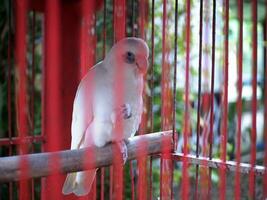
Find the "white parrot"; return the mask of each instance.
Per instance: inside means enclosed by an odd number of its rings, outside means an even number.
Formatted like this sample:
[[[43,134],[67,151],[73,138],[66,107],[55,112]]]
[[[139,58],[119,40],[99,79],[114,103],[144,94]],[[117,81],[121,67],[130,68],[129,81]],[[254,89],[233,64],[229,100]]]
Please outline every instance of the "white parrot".
[[[86,75],[81,81],[77,90],[74,102],[73,109],[71,132],[72,134],[71,149],[78,149],[93,145],[98,147],[102,147],[109,142],[120,142],[134,135],[138,128],[141,121],[141,117],[143,109],[143,102],[142,98],[143,86],[143,77],[147,70],[148,66],[148,62],[149,50],[147,44],[142,39],[130,37],[123,39],[114,45],[103,61],[95,65]],[[68,174],[62,190],[63,194],[68,194],[73,193],[78,196],[82,196],[88,194],[96,174],[96,169],[72,173]],[[116,108],[114,96],[114,83],[119,76],[122,79],[115,82],[123,84],[124,90],[122,96],[124,104]],[[122,138],[116,138],[113,130],[116,120],[122,120],[123,128]],[[116,75],[116,64],[123,68],[123,76]]]

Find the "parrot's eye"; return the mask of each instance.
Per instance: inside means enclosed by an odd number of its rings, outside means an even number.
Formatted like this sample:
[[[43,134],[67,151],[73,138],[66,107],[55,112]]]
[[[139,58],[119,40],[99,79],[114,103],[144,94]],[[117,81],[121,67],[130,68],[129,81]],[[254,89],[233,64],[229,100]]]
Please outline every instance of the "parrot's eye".
[[[132,52],[128,51],[127,53],[126,51],[125,59],[126,63],[133,64],[135,61],[135,56]]]

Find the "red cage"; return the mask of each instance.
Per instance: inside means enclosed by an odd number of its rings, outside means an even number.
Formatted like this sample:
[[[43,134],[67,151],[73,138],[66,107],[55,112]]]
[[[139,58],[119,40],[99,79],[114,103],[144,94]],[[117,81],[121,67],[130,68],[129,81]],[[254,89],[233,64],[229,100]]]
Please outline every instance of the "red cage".
[[[1,41],[8,41],[3,56],[6,61],[3,65],[6,89],[6,132],[1,133],[0,144],[1,155],[0,162],[0,181],[4,183],[0,187],[0,199],[109,199],[179,199],[216,199],[241,199],[247,197],[254,199],[267,199],[267,188],[266,165],[267,161],[266,140],[267,109],[266,26],[266,1],[257,1],[201,0],[197,2],[190,1],[106,0],[95,1],[83,0],[10,0],[6,2],[7,18],[7,37]],[[145,78],[146,82],[144,93],[144,111],[137,137],[130,141],[130,160],[127,166],[120,165],[117,156],[97,158],[112,150],[111,146],[75,152],[62,150],[69,149],[71,138],[71,124],[72,106],[78,84],[87,71],[98,61],[103,59],[112,45],[121,39],[130,36],[143,38],[150,46],[150,68]],[[66,173],[92,167],[101,167],[90,193],[86,197],[64,196],[61,192]],[[250,123],[249,128],[249,143],[246,160],[243,150],[246,143],[243,141],[246,123]],[[243,16],[243,9],[250,12],[251,16]],[[84,155],[91,157],[93,161],[84,161]],[[245,98],[248,87],[251,95]],[[159,174],[155,175],[155,167],[159,169]],[[120,92],[122,88],[113,88]],[[257,126],[260,120],[262,128]],[[130,180],[125,179],[129,174]],[[232,78],[236,76],[232,85]],[[245,121],[249,117],[251,121]]]

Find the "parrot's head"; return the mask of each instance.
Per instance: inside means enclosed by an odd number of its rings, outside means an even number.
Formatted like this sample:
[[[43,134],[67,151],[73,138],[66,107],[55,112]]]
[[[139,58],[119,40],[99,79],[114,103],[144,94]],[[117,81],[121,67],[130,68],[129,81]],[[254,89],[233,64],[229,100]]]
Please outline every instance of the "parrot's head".
[[[132,37],[128,37],[121,40],[114,45],[105,59],[107,62],[111,63],[115,62],[118,65],[124,66],[126,67],[122,70],[131,71],[135,71],[136,74],[143,75],[147,72],[148,66],[149,49],[145,41],[139,38]]]

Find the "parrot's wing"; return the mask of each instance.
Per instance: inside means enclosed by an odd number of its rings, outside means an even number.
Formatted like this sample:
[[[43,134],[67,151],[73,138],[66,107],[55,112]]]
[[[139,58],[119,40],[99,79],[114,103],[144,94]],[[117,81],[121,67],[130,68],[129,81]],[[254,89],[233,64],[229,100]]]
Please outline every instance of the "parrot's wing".
[[[94,89],[95,81],[94,76],[102,67],[102,62],[100,62],[90,69],[86,75],[81,81],[77,90],[73,106],[72,124],[71,127],[72,138],[71,145],[71,149],[79,149],[84,139],[85,134],[86,130],[93,120],[93,108],[92,104],[94,95]]]
[[[72,134],[71,149],[77,149],[85,147],[85,143],[84,142],[86,130],[90,125],[93,121],[93,113],[92,104],[93,100],[92,97],[94,96],[93,91],[92,84],[94,80],[93,77],[96,70],[101,67],[102,63],[99,63],[93,67],[82,80],[78,87],[73,106],[73,110],[71,130]],[[96,169],[92,170],[81,172],[76,172],[68,174],[63,187],[62,192],[64,194],[69,194],[73,192],[78,196],[85,195],[89,192],[96,173]]]

